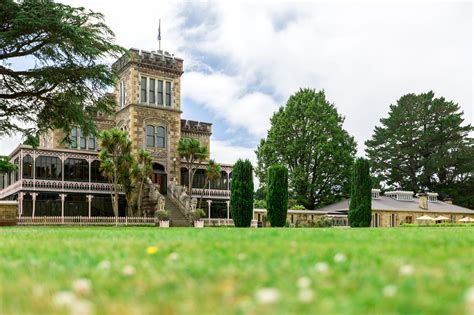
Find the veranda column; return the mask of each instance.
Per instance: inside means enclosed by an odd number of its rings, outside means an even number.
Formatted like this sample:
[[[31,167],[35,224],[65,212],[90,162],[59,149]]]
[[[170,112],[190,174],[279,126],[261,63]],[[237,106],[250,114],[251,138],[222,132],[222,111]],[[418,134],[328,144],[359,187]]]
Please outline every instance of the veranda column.
[[[93,196],[94,195],[88,195],[86,196],[88,200],[88,216],[90,219],[91,215],[91,204]]]
[[[64,223],[64,205],[65,197],[68,195],[64,194],[59,194],[59,195],[61,199],[61,222]]]
[[[38,194],[39,193],[31,193],[32,199],[32,217],[35,217],[36,199],[36,198]]]
[[[227,225],[230,218],[229,214],[231,213],[229,212],[230,206],[230,200],[228,200],[226,201],[227,211]]]
[[[21,217],[23,212],[23,197],[24,193],[23,192],[19,192],[18,197],[18,216]]]
[[[211,218],[211,206],[212,200],[207,200],[208,206],[208,217],[210,221]]]
[[[230,173],[228,172],[226,172],[227,176],[227,190],[230,190]]]

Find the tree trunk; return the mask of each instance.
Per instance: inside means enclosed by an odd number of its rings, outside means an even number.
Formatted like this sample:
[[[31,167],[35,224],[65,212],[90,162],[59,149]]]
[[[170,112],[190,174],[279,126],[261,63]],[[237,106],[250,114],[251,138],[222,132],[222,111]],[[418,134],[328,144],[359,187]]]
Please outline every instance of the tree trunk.
[[[209,178],[206,177],[205,183],[203,188],[202,191],[200,199],[198,205],[200,205],[202,201],[204,193],[205,188],[208,184],[209,182]]]

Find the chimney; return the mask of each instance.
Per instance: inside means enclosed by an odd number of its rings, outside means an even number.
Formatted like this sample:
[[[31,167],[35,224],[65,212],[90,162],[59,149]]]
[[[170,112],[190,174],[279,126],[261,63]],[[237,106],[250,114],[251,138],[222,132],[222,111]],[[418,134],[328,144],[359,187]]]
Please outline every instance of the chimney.
[[[422,210],[427,210],[428,208],[428,194],[424,193],[420,193],[418,194],[419,204],[419,208],[424,209]]]
[[[444,201],[447,205],[448,204],[452,205],[453,203],[453,199],[451,198],[445,198]]]

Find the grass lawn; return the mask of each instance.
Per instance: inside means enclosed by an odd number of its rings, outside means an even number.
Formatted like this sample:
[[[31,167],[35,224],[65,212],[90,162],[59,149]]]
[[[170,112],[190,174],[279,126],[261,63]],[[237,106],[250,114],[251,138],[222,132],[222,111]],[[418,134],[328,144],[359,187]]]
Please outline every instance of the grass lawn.
[[[291,229],[179,228],[165,229],[138,227],[10,227],[0,229],[0,314],[62,314],[82,312],[88,314],[293,314],[466,314],[469,301],[465,297],[466,293],[474,284],[474,228],[468,227],[345,229]]]

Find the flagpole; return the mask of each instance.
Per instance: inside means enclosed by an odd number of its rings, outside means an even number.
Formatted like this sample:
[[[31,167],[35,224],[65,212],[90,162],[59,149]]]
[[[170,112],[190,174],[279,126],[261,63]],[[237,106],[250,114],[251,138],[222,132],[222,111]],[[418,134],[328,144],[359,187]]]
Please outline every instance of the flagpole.
[[[158,33],[159,49],[161,52],[161,19],[159,19],[159,24]]]

